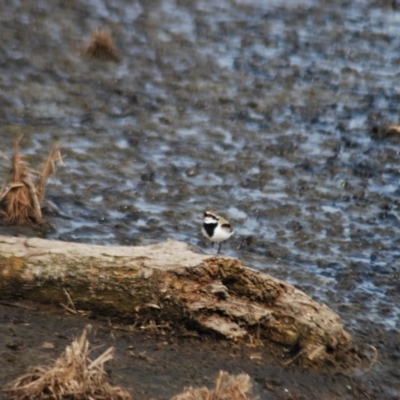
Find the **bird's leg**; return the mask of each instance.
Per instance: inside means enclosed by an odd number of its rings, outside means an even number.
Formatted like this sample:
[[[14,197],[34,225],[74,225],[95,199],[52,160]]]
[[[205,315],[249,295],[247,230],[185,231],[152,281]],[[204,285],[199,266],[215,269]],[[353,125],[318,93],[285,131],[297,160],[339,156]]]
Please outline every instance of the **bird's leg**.
[[[211,246],[213,250],[214,242],[211,242]]]
[[[220,251],[222,246],[222,242],[220,242],[218,249],[217,255],[218,254],[220,254]]]

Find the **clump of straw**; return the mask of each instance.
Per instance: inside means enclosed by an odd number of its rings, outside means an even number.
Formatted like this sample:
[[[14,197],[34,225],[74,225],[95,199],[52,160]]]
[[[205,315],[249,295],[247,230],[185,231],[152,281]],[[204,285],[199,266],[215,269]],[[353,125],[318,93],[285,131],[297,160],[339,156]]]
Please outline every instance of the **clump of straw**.
[[[11,162],[11,172],[0,190],[0,218],[7,224],[25,225],[30,224],[46,225],[42,215],[41,204],[45,197],[45,189],[48,178],[55,175],[57,162],[62,164],[62,159],[59,147],[57,144],[52,147],[44,163],[42,170],[38,172],[31,170],[28,166],[20,152],[20,144],[22,137],[16,141],[14,148],[14,153]]]
[[[95,59],[101,61],[119,61],[120,57],[116,49],[115,49],[112,37],[110,33],[104,30],[95,30],[91,35],[90,41],[84,50],[84,55],[91,59]]]
[[[88,356],[89,352],[89,343],[86,337],[91,328],[89,324],[84,330],[80,338],[67,347],[64,353],[55,361],[53,366],[47,367],[34,367],[27,373],[8,385],[3,391],[7,399],[14,400],[38,399],[71,400],[128,400],[132,398],[129,393],[119,387],[113,386],[106,382],[106,374],[104,368],[104,363],[113,358],[114,349],[111,347],[95,360],[91,361]]]
[[[235,376],[231,375],[221,370],[216,381],[215,390],[210,390],[205,387],[195,389],[191,387],[185,389],[183,393],[172,398],[171,400],[248,400],[255,399],[251,394],[252,388],[249,375],[245,374],[240,374]]]

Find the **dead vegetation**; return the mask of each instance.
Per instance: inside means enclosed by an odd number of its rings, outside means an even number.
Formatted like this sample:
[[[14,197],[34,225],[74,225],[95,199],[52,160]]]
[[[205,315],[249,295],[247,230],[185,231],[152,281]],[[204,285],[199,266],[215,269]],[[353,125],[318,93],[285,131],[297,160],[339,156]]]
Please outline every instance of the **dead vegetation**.
[[[90,330],[90,324],[84,330],[80,338],[67,347],[64,353],[49,367],[40,366],[31,368],[29,372],[23,375],[7,386],[3,391],[6,397],[11,400],[38,399],[50,399],[59,400],[63,399],[74,400],[126,400],[131,399],[130,394],[125,390],[115,386],[111,386],[106,379],[106,374],[104,367],[105,362],[112,359],[114,350],[112,347],[107,350],[94,361],[89,360],[89,343],[87,339],[87,335]]]
[[[102,61],[119,61],[120,57],[114,45],[113,40],[111,35],[108,31],[96,29],[91,35],[90,41],[84,50],[84,55],[91,59]]]
[[[11,162],[11,171],[5,180],[0,192],[0,217],[6,225],[46,225],[42,215],[41,205],[45,197],[46,183],[50,176],[55,176],[57,162],[62,164],[62,158],[58,144],[53,145],[43,165],[41,171],[36,171],[30,168],[21,154],[20,149],[20,144],[22,136],[15,143],[13,156]]]
[[[74,340],[71,345],[67,347],[64,353],[56,360],[52,366],[39,366],[31,368],[28,372],[6,386],[3,390],[4,397],[9,400],[44,400],[131,400],[132,398],[128,391],[117,386],[112,386],[107,382],[104,364],[113,358],[114,348],[111,347],[93,361],[89,357],[89,343],[86,336],[92,328],[88,324],[83,331],[79,339]],[[251,394],[252,388],[249,375],[243,374],[233,376],[224,371],[220,371],[214,390],[210,390],[204,387],[198,389],[190,387],[185,389],[183,393],[173,397],[171,400],[250,400],[255,399]]]
[[[400,136],[400,125],[398,124],[387,124],[383,123],[379,125],[374,124],[371,129],[371,134],[372,138],[380,140],[385,139],[393,138],[394,139],[398,139]]]
[[[249,375],[245,374],[240,374],[236,376],[231,375],[224,371],[220,371],[218,378],[217,378],[215,387],[212,391],[204,387],[195,389],[191,387],[185,389],[183,393],[173,397],[171,400],[247,400],[256,399],[251,394],[252,388]]]

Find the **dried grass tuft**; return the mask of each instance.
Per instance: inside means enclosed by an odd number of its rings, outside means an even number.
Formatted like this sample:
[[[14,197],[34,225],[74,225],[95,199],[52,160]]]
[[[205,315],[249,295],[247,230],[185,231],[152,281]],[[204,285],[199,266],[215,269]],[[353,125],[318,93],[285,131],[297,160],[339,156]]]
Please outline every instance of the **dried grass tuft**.
[[[389,135],[399,135],[400,133],[400,125],[395,125],[393,124],[386,127],[386,134]]]
[[[87,57],[101,61],[119,61],[120,57],[116,49],[115,49],[112,37],[110,33],[106,31],[102,30],[95,30],[91,35],[90,41],[84,50],[84,53]]]
[[[231,375],[221,370],[216,381],[215,389],[210,391],[210,390],[204,387],[195,389],[191,387],[185,389],[183,393],[172,398],[171,400],[249,400],[256,399],[251,395],[252,387],[249,374],[240,374],[235,376]]]
[[[38,399],[71,400],[127,400],[131,399],[130,394],[126,391],[119,387],[113,386],[106,382],[106,373],[104,369],[104,363],[113,358],[114,349],[111,347],[95,360],[91,361],[88,356],[89,352],[89,343],[86,337],[91,328],[89,324],[84,330],[80,338],[67,347],[64,353],[55,361],[53,366],[49,367],[34,367],[27,373],[8,385],[3,391],[7,399],[14,400]]]
[[[48,178],[55,175],[56,168],[55,165],[57,162],[62,164],[62,159],[59,147],[57,144],[52,147],[49,154],[45,160],[43,168],[41,172],[35,172],[29,168],[25,160],[20,151],[20,143],[22,136],[15,143],[13,156],[11,162],[11,172],[0,190],[0,217],[5,224],[26,225],[32,224],[45,225],[42,215],[41,208],[41,204],[45,197],[45,189]]]

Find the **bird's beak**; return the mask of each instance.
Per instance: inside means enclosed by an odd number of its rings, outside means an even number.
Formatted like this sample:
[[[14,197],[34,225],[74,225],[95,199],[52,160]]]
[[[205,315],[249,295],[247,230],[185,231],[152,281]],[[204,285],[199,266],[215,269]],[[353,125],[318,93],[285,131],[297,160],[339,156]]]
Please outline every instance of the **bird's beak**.
[[[205,218],[204,215],[202,215],[198,218],[203,219]]]

